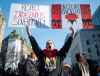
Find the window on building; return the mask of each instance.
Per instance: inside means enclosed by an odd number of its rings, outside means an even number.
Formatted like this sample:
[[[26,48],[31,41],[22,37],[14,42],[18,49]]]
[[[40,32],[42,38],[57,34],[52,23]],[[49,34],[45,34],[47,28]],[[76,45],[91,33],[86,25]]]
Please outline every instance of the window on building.
[[[96,35],[100,38],[100,34]]]
[[[92,34],[92,38],[95,38],[95,34]]]
[[[96,44],[95,46],[97,54],[97,56],[100,56],[100,53],[98,45]]]
[[[97,52],[97,56],[100,56],[100,53],[98,49]]]
[[[96,43],[95,46],[96,50],[98,47]]]
[[[88,48],[88,53],[91,53],[92,52],[90,48]]]
[[[86,40],[86,44],[89,45],[90,43],[90,41],[88,40]]]

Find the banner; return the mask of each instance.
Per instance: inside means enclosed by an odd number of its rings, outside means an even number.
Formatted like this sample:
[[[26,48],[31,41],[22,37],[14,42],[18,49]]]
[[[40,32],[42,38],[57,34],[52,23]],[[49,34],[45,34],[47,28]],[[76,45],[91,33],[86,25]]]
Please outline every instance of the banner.
[[[51,8],[51,12],[52,22],[52,27],[53,29],[57,29],[62,28],[61,17],[61,4],[53,4]]]
[[[92,18],[91,14],[90,5],[88,4],[81,4],[80,6],[81,10],[81,14],[82,18],[83,26],[84,29],[89,29],[94,28],[94,25],[92,23]]]
[[[49,21],[50,17],[49,19],[50,15],[50,13],[49,15],[50,11],[49,8],[50,10],[49,5],[39,5],[25,4],[12,4],[11,7],[9,21],[9,26],[14,27],[22,27],[26,25],[30,25],[35,28],[37,27],[40,28],[49,28],[50,26],[50,19]]]
[[[62,7],[62,28],[65,28],[70,29],[68,28],[72,27],[76,30],[74,31],[81,29],[82,29],[82,21],[81,14],[80,5],[78,4],[64,4]]]
[[[5,66],[5,70],[9,69],[10,67],[13,71],[17,69],[18,69],[18,65],[20,61],[21,57],[21,53],[22,49],[21,46],[22,48],[21,41],[22,40],[16,39],[9,39],[7,51],[6,55],[6,59],[5,62],[6,60]]]
[[[89,4],[60,4],[44,5],[40,5],[24,4],[14,4],[14,2],[11,6],[9,21],[9,26],[14,27],[24,27],[26,25],[32,26],[34,28],[50,28],[57,29],[61,28],[64,29],[68,29],[68,31],[70,27],[73,27],[76,33],[77,30],[84,29],[88,27],[93,27],[92,23],[91,22],[91,13]]]

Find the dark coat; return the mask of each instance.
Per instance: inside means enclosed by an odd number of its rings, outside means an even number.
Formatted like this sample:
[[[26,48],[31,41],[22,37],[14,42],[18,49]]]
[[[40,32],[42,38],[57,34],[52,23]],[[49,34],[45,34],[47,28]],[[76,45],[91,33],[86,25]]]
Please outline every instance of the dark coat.
[[[44,58],[46,57],[43,53],[43,51],[41,50],[34,37],[30,36],[29,37],[32,47],[33,50],[37,56],[40,63],[39,66],[39,76],[63,76],[63,63],[62,62],[66,56],[66,54],[68,51],[71,45],[72,41],[72,36],[71,36],[67,39],[65,41],[64,46],[58,51],[57,49],[57,56],[56,54],[57,60],[56,65],[56,69],[55,69],[52,71],[51,72],[46,70],[45,67],[45,62]]]
[[[26,63],[24,67],[26,67],[25,70],[25,76],[39,76],[38,65],[38,61],[32,61],[31,59],[27,59]]]
[[[88,64],[89,64],[89,68],[90,76],[97,76],[96,73],[96,63],[95,65],[94,61],[90,60],[87,60]],[[73,76],[82,76],[82,73],[80,69],[79,68],[78,62],[77,64],[76,62],[73,66],[72,71]]]

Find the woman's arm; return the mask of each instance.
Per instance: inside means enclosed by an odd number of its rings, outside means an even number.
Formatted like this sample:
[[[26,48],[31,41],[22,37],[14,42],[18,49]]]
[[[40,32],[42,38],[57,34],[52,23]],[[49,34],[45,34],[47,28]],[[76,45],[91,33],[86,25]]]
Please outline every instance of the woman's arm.
[[[70,28],[71,32],[72,32],[69,38],[67,37],[66,36],[65,42],[63,46],[59,51],[58,54],[63,57],[66,57],[66,53],[69,51],[73,38],[74,32],[73,28]]]
[[[42,52],[42,51],[35,39],[32,35],[30,28],[27,26],[26,27],[27,33],[32,46],[33,51],[34,51],[37,56],[38,57]]]

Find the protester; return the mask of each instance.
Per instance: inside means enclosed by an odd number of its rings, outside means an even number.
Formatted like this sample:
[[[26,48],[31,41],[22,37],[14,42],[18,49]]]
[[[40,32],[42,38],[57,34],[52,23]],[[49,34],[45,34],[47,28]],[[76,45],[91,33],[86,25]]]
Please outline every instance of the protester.
[[[76,53],[76,55],[75,55],[77,63],[76,62],[73,66],[72,73],[73,71],[73,76],[97,76],[96,73],[96,64],[94,64],[94,62],[92,60],[84,58],[86,57],[80,53]]]
[[[52,40],[48,40],[46,43],[46,48],[43,50],[41,50],[41,49],[37,43],[35,39],[32,35],[30,30],[28,26],[26,26],[27,31],[32,47],[32,48],[37,56],[40,63],[39,66],[39,76],[63,76],[63,61],[66,56],[66,54],[68,51],[71,45],[72,41],[72,37],[74,33],[73,29],[71,28],[72,33],[70,37],[68,39],[66,38],[64,45],[58,52],[58,50],[54,48],[54,44]]]
[[[99,64],[96,68],[96,70],[97,76],[100,76],[100,66]]]
[[[31,57],[28,57],[24,67],[25,67],[25,73],[24,71],[25,75],[26,76],[39,76],[38,65],[38,60],[35,54],[34,53],[33,51],[30,56]]]
[[[67,64],[64,64],[64,76],[71,76],[71,68],[72,70],[71,65]]]

